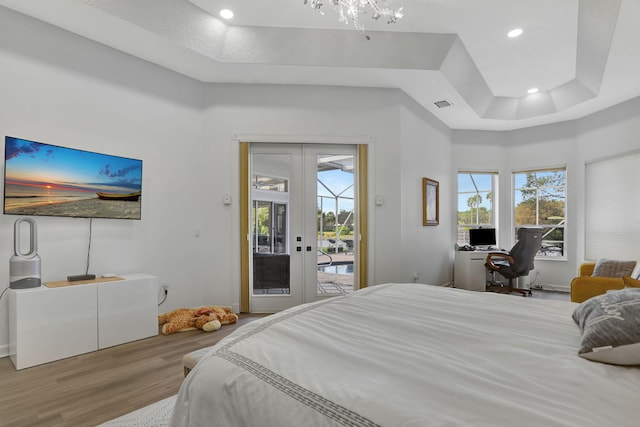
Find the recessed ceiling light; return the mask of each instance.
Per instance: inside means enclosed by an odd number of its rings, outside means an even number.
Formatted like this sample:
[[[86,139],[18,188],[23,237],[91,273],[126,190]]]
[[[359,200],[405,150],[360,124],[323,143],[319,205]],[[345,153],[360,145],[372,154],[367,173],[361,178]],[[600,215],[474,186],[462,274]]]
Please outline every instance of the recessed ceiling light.
[[[517,28],[508,32],[507,36],[510,38],[512,38],[520,36],[523,32],[523,30],[519,28]]]
[[[227,19],[232,19],[234,15],[233,11],[232,11],[228,9],[221,9],[219,13],[222,18]]]
[[[537,88],[531,88],[526,92],[529,94],[533,94],[538,92],[540,90]]]

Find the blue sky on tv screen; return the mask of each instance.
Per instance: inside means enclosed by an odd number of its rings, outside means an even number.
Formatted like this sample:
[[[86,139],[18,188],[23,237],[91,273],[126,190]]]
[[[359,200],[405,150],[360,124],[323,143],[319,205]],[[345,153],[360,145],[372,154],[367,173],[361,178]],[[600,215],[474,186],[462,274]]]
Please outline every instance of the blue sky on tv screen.
[[[14,197],[25,197],[40,196],[46,192],[48,194],[94,197],[96,192],[121,193],[129,193],[141,190],[142,168],[143,161],[45,144],[7,136],[5,140],[5,196]]]

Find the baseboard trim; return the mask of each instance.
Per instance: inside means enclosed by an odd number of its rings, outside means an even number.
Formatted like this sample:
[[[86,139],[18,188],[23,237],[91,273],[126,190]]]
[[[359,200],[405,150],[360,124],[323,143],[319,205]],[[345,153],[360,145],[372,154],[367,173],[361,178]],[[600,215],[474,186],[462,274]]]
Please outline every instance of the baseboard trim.
[[[541,284],[541,290],[550,291],[560,292],[564,292],[568,293],[570,292],[570,288],[565,286],[550,284]]]
[[[0,358],[7,357],[9,356],[9,348],[8,344],[6,344],[1,346],[0,347]]]

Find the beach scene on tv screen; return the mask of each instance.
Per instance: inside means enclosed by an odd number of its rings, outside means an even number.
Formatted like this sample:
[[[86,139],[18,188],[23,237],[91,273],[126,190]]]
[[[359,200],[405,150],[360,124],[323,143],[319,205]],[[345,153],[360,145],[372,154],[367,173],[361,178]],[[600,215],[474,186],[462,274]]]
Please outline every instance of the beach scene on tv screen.
[[[7,136],[5,142],[4,214],[21,215],[85,217],[94,218],[141,219],[142,160],[137,160],[41,143]]]

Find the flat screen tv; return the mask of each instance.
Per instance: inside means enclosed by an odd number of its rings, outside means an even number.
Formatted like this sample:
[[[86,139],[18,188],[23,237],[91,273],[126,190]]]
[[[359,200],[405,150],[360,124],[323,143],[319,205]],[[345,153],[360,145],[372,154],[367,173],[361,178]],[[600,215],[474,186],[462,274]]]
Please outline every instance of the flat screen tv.
[[[75,217],[90,218],[141,219],[142,171],[142,160],[121,157],[47,144],[6,136],[5,141],[4,186],[4,214],[17,215]]]
[[[479,228],[475,229],[469,229],[469,244],[474,247],[492,246],[496,246],[496,237],[495,228]]]

